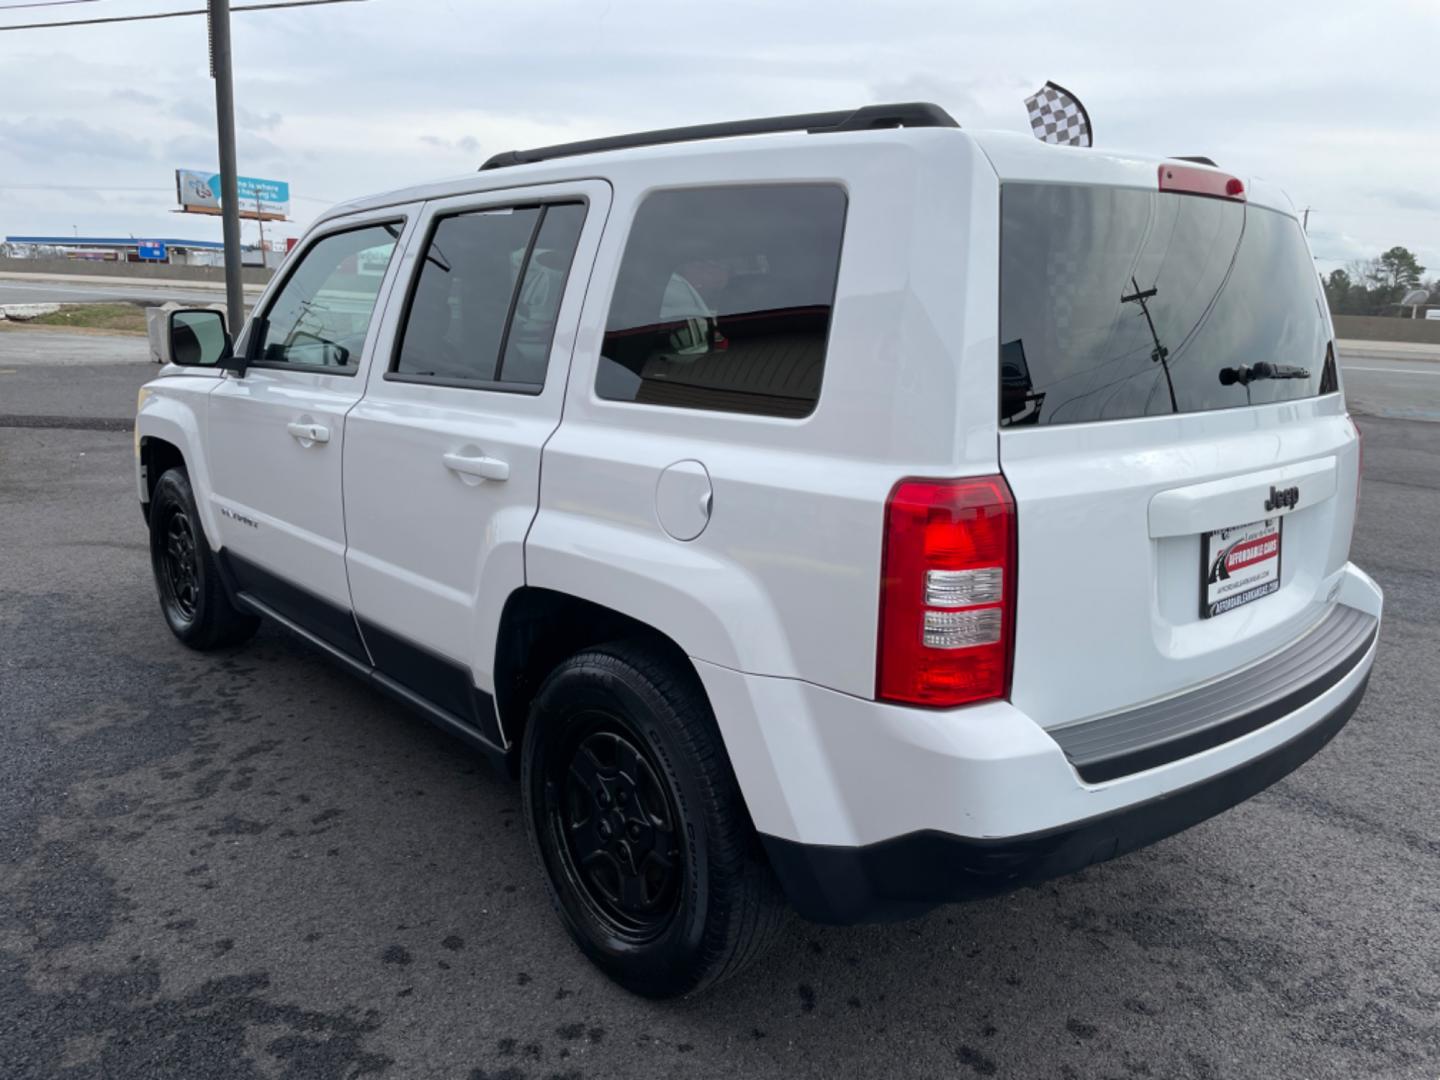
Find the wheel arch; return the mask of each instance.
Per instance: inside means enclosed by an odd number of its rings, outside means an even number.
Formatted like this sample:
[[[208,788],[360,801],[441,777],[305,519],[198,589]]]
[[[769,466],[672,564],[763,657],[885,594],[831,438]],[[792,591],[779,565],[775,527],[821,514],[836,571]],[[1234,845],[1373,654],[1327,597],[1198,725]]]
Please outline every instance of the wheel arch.
[[[138,445],[140,497],[147,521],[156,486],[163,474],[173,468],[187,466],[181,447],[159,434],[139,437]]]
[[[498,629],[493,671],[495,704],[503,730],[514,751],[519,751],[531,702],[547,675],[566,659],[587,648],[622,641],[639,643],[691,671],[695,669],[688,656],[676,641],[661,630],[630,615],[579,596],[536,586],[521,586],[510,593],[503,608]],[[518,765],[518,753],[512,753],[513,763]],[[696,685],[704,689],[697,672]]]
[[[203,446],[201,417],[196,412],[197,403],[188,400],[195,392],[189,388],[173,388],[156,385],[161,382],[190,380],[158,380],[145,388],[136,418],[135,439],[137,492],[147,519],[150,501],[156,484],[165,470],[178,465],[184,467],[189,476],[203,527],[212,547],[219,549],[219,521],[210,497],[211,487]],[[205,393],[212,389],[214,381],[206,379]],[[203,409],[203,396],[198,406]]]

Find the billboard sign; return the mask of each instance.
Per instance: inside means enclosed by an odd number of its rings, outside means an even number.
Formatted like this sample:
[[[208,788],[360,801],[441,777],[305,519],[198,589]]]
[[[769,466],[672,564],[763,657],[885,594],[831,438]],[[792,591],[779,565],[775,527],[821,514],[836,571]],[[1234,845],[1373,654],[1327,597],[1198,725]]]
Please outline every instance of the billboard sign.
[[[143,260],[155,260],[162,261],[167,259],[167,246],[163,241],[153,240],[141,240],[137,242],[138,252],[138,257]]]
[[[247,177],[236,177],[240,217],[258,220],[287,220],[290,210],[290,196],[288,182]],[[196,170],[176,169],[177,198],[182,212],[220,214],[220,179],[218,173]]]

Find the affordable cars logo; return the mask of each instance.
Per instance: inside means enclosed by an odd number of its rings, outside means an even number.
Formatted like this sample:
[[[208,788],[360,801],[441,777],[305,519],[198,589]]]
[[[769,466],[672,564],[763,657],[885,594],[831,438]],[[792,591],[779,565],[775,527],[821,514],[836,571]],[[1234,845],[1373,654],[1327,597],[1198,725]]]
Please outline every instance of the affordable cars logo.
[[[1212,580],[1222,580],[1238,570],[1277,556],[1279,551],[1279,538],[1278,533],[1237,542],[1224,550],[1216,565]]]

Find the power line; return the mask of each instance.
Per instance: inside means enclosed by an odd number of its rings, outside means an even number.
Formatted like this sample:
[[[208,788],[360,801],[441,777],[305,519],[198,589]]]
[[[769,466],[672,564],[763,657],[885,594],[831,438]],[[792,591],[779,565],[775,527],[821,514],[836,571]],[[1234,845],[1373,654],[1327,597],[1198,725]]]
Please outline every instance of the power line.
[[[5,11],[32,8],[43,8],[59,6],[67,6],[76,4],[98,2],[98,0],[41,0],[41,2],[29,2],[0,5],[0,11]]]
[[[108,185],[104,184],[86,185],[24,184],[0,184],[0,190],[24,190],[102,192],[144,192],[148,193],[173,191],[173,187],[140,187]]]
[[[88,192],[109,193],[113,192],[132,193],[168,193],[174,191],[174,187],[126,186],[103,184],[80,185],[32,184],[0,184],[0,191],[35,191]],[[345,200],[315,195],[291,194],[292,201],[307,201],[333,206]]]
[[[205,8],[178,11],[135,15],[102,17],[54,22],[0,26],[0,31],[8,31],[146,21],[208,14]],[[236,12],[308,7],[344,3],[367,2],[369,0],[283,0],[276,2],[235,5],[230,10]]]
[[[1420,214],[1434,216],[1435,209],[1419,206],[1396,206],[1383,210],[1327,210],[1320,208],[1309,208],[1313,213],[1323,214],[1328,217],[1342,216],[1361,217],[1388,217],[1397,215]]]

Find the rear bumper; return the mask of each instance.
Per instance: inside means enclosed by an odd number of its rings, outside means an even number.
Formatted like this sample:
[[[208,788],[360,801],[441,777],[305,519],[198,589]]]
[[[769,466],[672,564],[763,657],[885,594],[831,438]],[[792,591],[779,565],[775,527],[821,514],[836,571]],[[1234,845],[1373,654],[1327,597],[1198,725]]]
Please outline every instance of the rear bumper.
[[[1105,717],[1090,731],[1047,730],[1009,702],[990,702],[947,711],[914,709],[858,698],[797,680],[749,675],[696,660],[755,827],[797,909],[817,921],[854,922],[907,916],[946,901],[989,896],[1069,872],[1142,846],[1220,812],[1268,786],[1314,754],[1342,727],[1361,699],[1375,657],[1383,599],[1378,586],[1353,565],[1345,566],[1332,593],[1337,604],[1294,650],[1175,699],[1125,715],[1137,723],[1120,732]]]
[[[1318,722],[1262,756],[1190,786],[1104,815],[1047,831],[1005,838],[973,839],[927,830],[858,848],[809,845],[768,836],[762,837],[772,866],[796,909],[812,921],[841,924],[890,920],[918,915],[940,903],[989,897],[1066,874],[1137,849],[1199,823],[1247,799],[1289,774],[1329,743],[1354,713],[1368,684],[1368,670],[1357,685]]]

